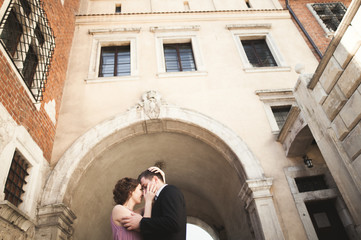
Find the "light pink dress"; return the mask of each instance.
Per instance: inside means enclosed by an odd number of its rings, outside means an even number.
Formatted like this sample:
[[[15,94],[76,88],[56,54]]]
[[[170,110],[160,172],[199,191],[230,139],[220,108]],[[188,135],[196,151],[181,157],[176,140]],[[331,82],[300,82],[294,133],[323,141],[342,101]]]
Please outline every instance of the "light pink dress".
[[[111,223],[113,236],[113,240],[141,240],[141,236],[139,232],[133,231],[129,231],[125,228],[121,226],[116,225],[113,220],[112,215],[111,217]]]

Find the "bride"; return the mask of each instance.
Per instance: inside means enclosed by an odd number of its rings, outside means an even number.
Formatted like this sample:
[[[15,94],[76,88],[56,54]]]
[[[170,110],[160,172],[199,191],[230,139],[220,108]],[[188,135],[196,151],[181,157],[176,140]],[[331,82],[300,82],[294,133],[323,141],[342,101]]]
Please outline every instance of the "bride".
[[[137,180],[132,178],[125,177],[121,179],[117,182],[113,191],[113,198],[116,204],[112,210],[111,219],[111,223],[113,236],[113,240],[141,240],[141,236],[139,232],[134,231],[130,231],[123,227],[120,222],[123,217],[129,216],[133,213],[135,205],[140,204],[143,196],[145,201],[144,210],[143,216],[151,218],[151,212],[153,200],[156,192],[156,188],[154,184],[148,184],[147,189],[141,189],[141,186]],[[165,176],[163,171],[157,167],[150,167],[148,170],[153,172],[160,173],[165,180]]]

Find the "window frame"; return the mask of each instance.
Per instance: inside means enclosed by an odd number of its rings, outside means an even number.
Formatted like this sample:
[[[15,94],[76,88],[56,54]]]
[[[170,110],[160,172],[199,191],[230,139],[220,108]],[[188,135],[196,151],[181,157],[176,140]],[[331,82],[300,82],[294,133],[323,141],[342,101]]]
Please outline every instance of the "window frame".
[[[232,30],[233,37],[235,42],[242,62],[244,72],[259,72],[282,71],[291,71],[291,69],[286,63],[271,34],[268,30],[261,30],[250,29],[248,30]],[[264,39],[273,57],[276,62],[277,66],[268,67],[253,67],[249,61],[241,41],[244,40],[259,40]]]
[[[337,31],[334,31],[330,30],[314,9],[312,5],[316,3],[307,3],[306,5],[309,10],[315,18],[319,24],[326,34],[327,37],[332,37],[335,33]],[[338,3],[343,4],[347,11],[347,7],[341,2],[336,2],[334,3]],[[330,4],[328,3],[317,3],[318,4]]]
[[[197,71],[197,67],[195,62],[193,50],[192,45],[191,43],[166,43],[168,44],[163,44],[164,53],[166,69],[167,72],[190,72]],[[190,49],[192,53],[191,55],[192,57],[192,61],[194,65],[194,70],[186,71],[184,71],[184,66],[182,59],[180,55],[180,49],[181,45],[186,45],[186,44],[190,46]],[[170,47],[176,50],[176,55],[177,63],[179,67],[176,69],[179,71],[169,71],[167,70],[167,66],[166,53],[165,48],[168,48],[166,47]]]
[[[199,27],[196,26],[182,27],[173,26],[168,28],[154,27],[150,28],[152,32],[155,32],[156,38],[156,46],[157,68],[157,76],[161,78],[166,77],[190,77],[194,76],[207,75],[204,61],[202,56],[199,42],[198,38],[198,34],[194,32],[198,30]],[[191,43],[195,65],[196,67],[196,71],[187,71],[171,72],[167,72],[166,69],[164,51],[164,44],[176,44],[180,43]]]
[[[291,110],[294,105],[296,105],[296,101],[293,95],[293,90],[291,89],[281,89],[269,90],[265,89],[267,90],[259,90],[255,91],[255,94],[259,96],[260,101],[262,101],[266,116],[269,122],[272,134],[274,135],[278,135],[279,134],[281,130],[278,125],[271,107],[276,107],[291,106]]]
[[[127,29],[118,29],[122,34],[115,33],[111,34],[104,33],[103,30],[89,30],[89,34],[93,35],[92,45],[91,49],[88,76],[85,80],[87,83],[91,83],[114,82],[119,81],[134,80],[139,79],[139,68],[138,70],[139,63],[137,47],[138,37],[137,35],[130,33],[129,34]],[[125,45],[130,45],[130,75],[128,76],[99,77],[101,55],[101,51],[102,47],[123,46]],[[135,29],[129,29],[129,31],[133,31]],[[113,31],[111,30],[104,30],[105,31]]]
[[[118,55],[121,52],[128,53],[128,51],[121,51],[126,47],[127,48],[126,50],[130,49],[129,50],[129,65],[131,65],[131,53],[130,45],[120,45],[122,46],[116,45],[118,46],[105,46],[101,47],[100,62],[99,64],[98,77],[113,77],[130,76],[131,74],[131,66],[129,66],[129,74],[123,75],[118,75],[119,58]],[[114,50],[114,57],[113,72],[113,76],[104,76],[104,74],[102,70],[103,68],[103,53],[105,49],[105,48]]]
[[[29,165],[28,170],[28,175],[26,178],[27,184],[23,186],[25,192],[22,196],[23,201],[17,208],[20,212],[24,213],[26,218],[30,217],[32,219],[36,219],[37,210],[37,206],[42,189],[41,188],[42,182],[45,181],[46,173],[48,169],[48,164],[44,158],[42,150],[32,138],[24,127],[16,124],[16,123],[8,113],[4,107],[0,105],[0,121],[7,125],[7,129],[6,133],[3,137],[3,151],[0,157],[0,161],[3,165],[0,169],[0,182],[5,183],[8,175],[14,153],[17,150],[26,160]],[[5,187],[4,185],[0,185],[0,201],[5,200],[5,195],[4,191]]]

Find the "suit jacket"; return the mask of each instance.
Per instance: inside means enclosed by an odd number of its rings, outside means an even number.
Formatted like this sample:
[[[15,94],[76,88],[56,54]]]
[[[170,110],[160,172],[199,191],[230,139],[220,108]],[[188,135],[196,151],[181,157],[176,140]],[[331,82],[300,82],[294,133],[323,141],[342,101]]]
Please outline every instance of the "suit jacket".
[[[143,218],[140,223],[140,230],[144,240],[186,240],[186,211],[184,198],[182,192],[176,187],[172,185],[166,185],[162,190],[159,195],[157,199],[154,203],[152,209],[152,214],[151,218]]]

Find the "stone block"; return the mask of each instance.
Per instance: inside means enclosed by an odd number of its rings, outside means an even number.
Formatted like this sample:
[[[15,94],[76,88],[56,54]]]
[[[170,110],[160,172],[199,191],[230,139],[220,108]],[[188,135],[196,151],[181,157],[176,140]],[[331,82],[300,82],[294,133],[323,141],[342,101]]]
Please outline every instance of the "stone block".
[[[341,91],[340,88],[336,85],[330,93],[323,104],[322,107],[328,118],[329,118],[331,122],[336,116],[347,101],[347,100]]]
[[[330,93],[335,84],[342,73],[343,70],[339,64],[334,57],[331,57],[331,58],[328,63],[319,80],[319,81],[321,84],[326,93]]]
[[[360,121],[361,117],[361,94],[357,91],[355,91],[353,95],[351,97],[347,102],[340,112],[340,116],[348,129],[351,129]]]
[[[313,93],[315,98],[318,104],[322,105],[328,95],[327,94],[323,88],[320,84],[321,83],[317,83],[314,89],[313,88]]]
[[[346,137],[349,132],[349,131],[346,126],[344,122],[340,116],[341,115],[337,115],[331,125],[331,126],[335,132],[338,138],[338,139],[342,140]]]
[[[350,62],[345,70],[342,74],[337,83],[341,90],[347,98],[350,98],[353,93],[357,88],[361,82],[361,49],[359,49]]]
[[[335,51],[333,55],[338,62],[342,68],[345,68],[351,59],[352,57],[357,51],[361,45],[361,32],[358,32],[355,28],[355,27],[350,26],[346,31]]]
[[[342,144],[349,157],[353,160],[354,160],[360,155],[361,151],[361,123],[359,123],[349,134],[345,139]]]

